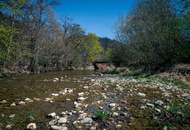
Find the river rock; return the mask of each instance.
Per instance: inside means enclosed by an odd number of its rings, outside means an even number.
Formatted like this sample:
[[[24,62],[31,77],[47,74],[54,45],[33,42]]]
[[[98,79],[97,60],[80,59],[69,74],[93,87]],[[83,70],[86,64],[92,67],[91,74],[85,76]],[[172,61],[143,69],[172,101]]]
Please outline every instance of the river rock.
[[[18,102],[19,105],[23,105],[27,104],[23,101]]]
[[[87,99],[88,98],[83,97],[79,97],[78,99],[79,101],[83,101]]]
[[[68,130],[68,128],[64,126],[60,126],[55,125],[51,126],[51,129],[54,130]]]
[[[11,114],[10,116],[9,114],[9,118],[14,118],[15,116],[15,114]]]
[[[114,112],[113,111],[112,116],[116,117],[114,116],[119,116],[119,113],[118,112]]]
[[[154,103],[161,106],[165,103],[163,101],[159,100],[158,100]]]
[[[0,100],[0,104],[4,104],[8,103],[7,100],[2,100],[1,102]]]
[[[109,107],[114,108],[112,107],[116,107],[117,104],[115,103],[111,103],[110,102]]]
[[[56,113],[54,112],[47,115],[49,116],[47,117],[54,118],[56,117]]]
[[[59,81],[59,78],[55,78],[54,77],[53,82],[55,82]]]
[[[142,97],[145,97],[146,95],[146,94],[139,92],[138,95]]]
[[[77,96],[81,96],[79,97],[84,96],[84,92],[82,92],[77,94],[79,95]]]
[[[57,121],[58,120],[54,119],[50,121],[49,124],[51,126],[58,124],[57,123]]]
[[[88,117],[87,117],[81,120],[82,125],[83,124],[92,124],[93,120],[92,118]]]
[[[34,123],[29,123],[27,126],[27,130],[36,130],[37,129],[37,125]]]
[[[52,103],[53,101],[53,99],[51,98],[45,98],[45,101],[48,102]]]
[[[65,88],[64,91],[66,93],[72,93],[73,91],[73,89],[67,88]]]
[[[34,97],[33,99],[36,101],[40,101],[42,99]]]
[[[154,109],[159,113],[161,113],[161,110],[157,108]]]
[[[59,124],[62,124],[67,123],[67,117],[61,117],[58,121]]]
[[[52,93],[51,95],[56,97],[60,95],[56,93]]]
[[[90,88],[87,86],[82,87],[85,89],[86,89]]]
[[[82,106],[82,104],[75,101],[74,103],[75,107],[76,108],[80,108],[78,107]]]
[[[16,106],[16,103],[13,103],[9,105],[12,107]]]
[[[145,104],[150,107],[154,107],[154,104],[148,103]]]
[[[29,98],[25,98],[25,101],[28,102],[33,102],[33,100]]]
[[[10,125],[9,123],[7,126],[6,124],[5,130],[13,130],[12,127],[11,123]]]

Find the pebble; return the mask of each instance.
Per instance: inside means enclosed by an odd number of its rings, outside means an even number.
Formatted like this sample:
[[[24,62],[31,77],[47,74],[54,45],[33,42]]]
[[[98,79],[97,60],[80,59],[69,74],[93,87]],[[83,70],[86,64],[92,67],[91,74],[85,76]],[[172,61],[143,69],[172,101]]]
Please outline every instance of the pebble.
[[[56,93],[52,93],[51,95],[56,97],[60,95]]]
[[[56,113],[54,112],[49,114],[48,113],[48,117],[55,118],[56,117]]]
[[[18,102],[19,105],[23,105],[27,104],[23,101]]]
[[[84,96],[84,92],[80,92],[82,93],[78,93],[78,96]]]
[[[160,113],[161,113],[161,110],[157,108],[155,108],[156,111]]]
[[[10,124],[6,125],[5,130],[12,130],[12,126],[13,125]]]
[[[34,97],[33,99],[36,101],[40,101],[42,99]]]
[[[37,129],[37,125],[34,123],[30,123],[27,125],[27,129],[30,130],[36,130]]]
[[[48,102],[52,103],[53,101],[53,99],[51,98],[45,98],[45,101]]]
[[[123,126],[121,124],[117,124],[116,127],[117,128],[121,128]]]
[[[68,128],[64,126],[60,126],[55,125],[51,126],[51,129],[54,130],[68,130]]]
[[[85,89],[86,89],[90,88],[87,86],[82,87]]]
[[[28,102],[33,102],[33,100],[29,98],[25,98],[25,101]]]
[[[62,124],[67,123],[67,117],[61,117],[58,121],[59,124]]]
[[[165,103],[163,101],[159,100],[158,100],[154,103],[161,106]]]
[[[115,116],[119,116],[119,113],[117,112],[113,112],[113,114],[111,115]]]
[[[54,77],[53,82],[55,82],[59,81],[59,78],[55,78]]]
[[[91,130],[95,130],[98,129],[94,126],[93,126],[89,129]]]
[[[16,103],[13,103],[9,105],[12,107],[16,106]]]
[[[89,117],[87,117],[81,120],[82,125],[83,124],[91,124],[93,121],[93,119]]]
[[[7,100],[4,100],[0,101],[1,104],[5,104],[8,103]]]
[[[154,104],[148,103],[146,103],[147,106],[154,107]]]
[[[83,97],[79,97],[78,100],[83,101],[87,99],[88,98]]]
[[[9,114],[9,118],[14,118],[15,116],[15,114],[11,114],[10,116]]]
[[[146,95],[146,94],[139,92],[138,95],[142,97],[145,97]]]
[[[109,107],[113,107],[111,108],[116,107],[116,103],[111,103],[110,102]]]
[[[49,123],[50,126],[57,124],[57,120],[55,118],[53,121],[52,119]]]

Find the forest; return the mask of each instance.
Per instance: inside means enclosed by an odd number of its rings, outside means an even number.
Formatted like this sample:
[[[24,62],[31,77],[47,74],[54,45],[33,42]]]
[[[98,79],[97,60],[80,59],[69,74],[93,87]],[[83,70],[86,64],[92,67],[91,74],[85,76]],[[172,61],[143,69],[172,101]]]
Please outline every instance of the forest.
[[[167,68],[177,63],[189,63],[190,55],[190,46],[189,42],[190,38],[189,34],[190,24],[190,19],[189,15],[190,11],[188,0],[166,0],[140,1],[136,7],[126,16],[122,16],[118,20],[116,31],[116,40],[101,40],[101,38],[92,33],[87,34],[79,24],[73,22],[71,18],[65,17],[63,21],[59,22],[56,19],[52,8],[58,4],[58,1],[50,1],[38,0],[34,1],[26,0],[6,0],[1,2],[0,40],[1,45],[0,56],[1,68],[7,68],[8,70],[38,73],[53,70],[60,70],[72,68],[83,68],[96,60],[106,60],[115,64],[118,66],[130,66],[143,67],[147,71],[151,70],[156,71],[162,68]],[[110,44],[105,48],[104,44]]]

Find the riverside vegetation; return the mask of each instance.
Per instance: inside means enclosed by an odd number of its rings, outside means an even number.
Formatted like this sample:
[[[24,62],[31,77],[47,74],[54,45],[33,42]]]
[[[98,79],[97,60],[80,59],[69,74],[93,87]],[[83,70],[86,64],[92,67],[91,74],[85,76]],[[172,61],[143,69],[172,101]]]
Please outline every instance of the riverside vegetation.
[[[137,4],[129,14],[119,18],[116,30],[116,39],[102,38],[93,33],[86,33],[82,27],[66,16],[63,21],[58,22],[54,13],[53,8],[59,5],[59,1],[53,0],[0,0],[0,105],[0,129],[4,130],[76,130],[80,129],[89,130],[185,130],[190,129],[190,33],[190,2],[187,0],[137,0]],[[91,63],[100,62],[101,67],[101,71],[93,71],[87,69],[92,69]]]

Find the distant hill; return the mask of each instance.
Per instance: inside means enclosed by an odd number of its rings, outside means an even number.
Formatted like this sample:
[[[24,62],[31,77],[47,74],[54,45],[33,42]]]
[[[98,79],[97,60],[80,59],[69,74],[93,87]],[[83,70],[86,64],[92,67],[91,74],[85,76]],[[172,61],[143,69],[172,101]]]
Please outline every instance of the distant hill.
[[[113,45],[119,44],[121,43],[115,40],[109,39],[111,38],[105,38],[107,37],[102,38],[100,37],[99,39],[101,45],[104,49],[105,50],[109,49],[107,48],[112,48],[115,46]]]

